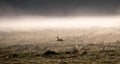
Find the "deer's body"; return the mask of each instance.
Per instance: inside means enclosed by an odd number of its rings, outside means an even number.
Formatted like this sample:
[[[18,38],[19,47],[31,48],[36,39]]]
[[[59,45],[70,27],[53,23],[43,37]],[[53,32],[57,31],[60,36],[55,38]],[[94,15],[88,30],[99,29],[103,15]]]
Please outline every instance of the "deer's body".
[[[63,41],[63,39],[59,39],[59,37],[57,37],[57,41]]]

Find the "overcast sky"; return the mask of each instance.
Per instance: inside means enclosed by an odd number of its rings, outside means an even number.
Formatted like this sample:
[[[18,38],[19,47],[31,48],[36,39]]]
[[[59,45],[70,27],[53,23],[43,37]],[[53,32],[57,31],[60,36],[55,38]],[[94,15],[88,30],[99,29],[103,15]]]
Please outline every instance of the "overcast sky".
[[[119,13],[120,9],[120,0],[0,0],[0,15],[10,14],[13,15],[18,15],[16,14],[20,15],[24,14],[33,15],[50,16],[74,16],[78,15],[76,16],[81,15],[118,15],[120,12]]]
[[[0,0],[0,27],[2,26],[13,27],[21,27],[21,25],[24,29],[24,26],[27,26],[31,28],[31,26],[42,26],[53,27],[57,27],[55,26],[61,27],[80,26],[88,27],[91,26],[120,26],[120,0]]]

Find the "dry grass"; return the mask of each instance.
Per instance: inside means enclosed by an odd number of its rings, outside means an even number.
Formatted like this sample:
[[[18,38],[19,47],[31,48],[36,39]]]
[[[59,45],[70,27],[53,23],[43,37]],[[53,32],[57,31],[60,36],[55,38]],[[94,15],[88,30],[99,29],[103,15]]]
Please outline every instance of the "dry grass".
[[[17,31],[19,32],[14,31],[12,32],[0,32],[0,64],[119,64],[120,62],[120,41],[116,41],[119,40],[120,40],[119,31],[119,29],[111,29],[105,30],[107,29],[100,29],[98,32],[98,29],[89,30],[91,29],[85,30],[77,30],[79,29],[72,30],[75,32],[71,32],[72,29],[68,30],[51,30],[47,29],[49,30],[36,31],[32,32]],[[61,42],[56,41],[56,37],[58,34],[61,35],[64,40],[65,41]]]
[[[35,45],[34,49],[31,50],[33,51],[25,51],[28,50],[32,47],[29,48],[20,50],[21,49],[15,50],[11,49],[14,48],[19,48],[17,47],[21,46],[21,48],[25,46],[25,45],[17,45],[16,47],[10,46],[9,45],[9,49],[2,48],[0,50],[0,64],[47,64],[45,63],[50,64],[92,64],[90,63],[95,64],[119,64],[120,62],[120,47],[113,46],[109,46],[101,45],[103,46],[94,45],[92,46],[88,44],[84,45],[82,45],[82,44],[78,46],[78,48],[73,47],[76,45],[74,45],[70,48],[68,49],[67,47],[64,51],[62,50],[57,50],[55,49],[57,47],[54,47],[56,45],[54,45],[49,48],[52,48],[53,47],[55,48],[54,49],[45,50],[43,52],[40,48],[36,48],[40,50],[38,51],[34,51],[32,50],[36,50]],[[30,45],[26,45],[26,48],[28,46],[32,46],[32,44]],[[82,46],[88,46],[86,47],[80,47]],[[39,45],[41,45],[40,43]],[[69,45],[68,46],[69,48]],[[107,48],[104,48],[105,47]]]

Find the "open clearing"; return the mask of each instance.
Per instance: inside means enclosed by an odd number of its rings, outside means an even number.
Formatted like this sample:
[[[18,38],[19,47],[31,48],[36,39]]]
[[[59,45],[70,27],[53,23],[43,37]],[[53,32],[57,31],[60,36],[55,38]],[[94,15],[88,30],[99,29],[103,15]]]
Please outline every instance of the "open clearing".
[[[99,28],[95,29],[91,29],[93,30],[87,29],[79,29],[59,30],[51,30],[49,29],[37,31],[31,31],[33,32],[27,31],[1,31],[0,34],[0,64],[119,64],[120,62],[120,37],[120,33],[118,28],[114,28],[104,29]],[[58,36],[64,40],[65,41],[55,41],[57,40],[56,37]]]

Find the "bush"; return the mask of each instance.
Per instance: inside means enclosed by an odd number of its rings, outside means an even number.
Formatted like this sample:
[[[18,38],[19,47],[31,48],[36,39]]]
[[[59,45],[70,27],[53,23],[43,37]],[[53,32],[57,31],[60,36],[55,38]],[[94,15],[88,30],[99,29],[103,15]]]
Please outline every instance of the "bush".
[[[73,48],[72,50],[64,52],[67,54],[72,54],[79,53],[79,50],[77,48]]]
[[[56,55],[59,54],[55,51],[51,51],[50,50],[46,51],[43,55]]]

